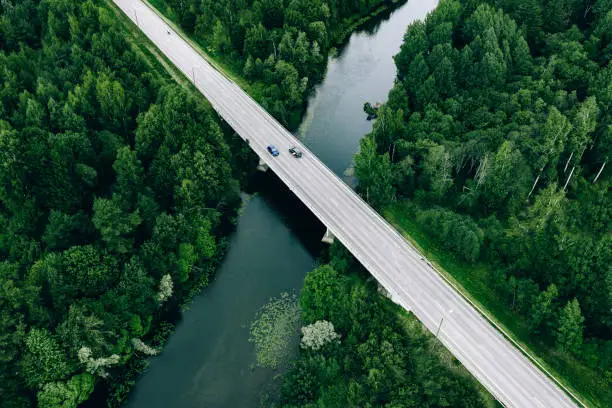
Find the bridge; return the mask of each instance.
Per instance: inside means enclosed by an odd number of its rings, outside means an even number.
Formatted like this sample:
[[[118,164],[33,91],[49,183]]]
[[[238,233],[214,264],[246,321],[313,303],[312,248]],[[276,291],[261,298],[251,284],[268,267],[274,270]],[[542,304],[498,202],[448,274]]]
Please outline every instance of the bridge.
[[[502,404],[509,407],[573,407],[577,404],[482,315],[480,311],[447,280],[388,223],[298,140],[272,117],[239,87],[211,65],[203,55],[176,31],[154,10],[140,0],[112,0],[186,77],[190,79],[218,113],[251,147],[265,165],[269,167],[328,229],[327,238],[333,234],[377,280],[387,291],[395,302],[413,313],[484,386]],[[302,149],[303,157],[297,160],[287,152],[292,145]],[[270,155],[265,148],[270,144],[275,145],[281,153],[277,158]]]

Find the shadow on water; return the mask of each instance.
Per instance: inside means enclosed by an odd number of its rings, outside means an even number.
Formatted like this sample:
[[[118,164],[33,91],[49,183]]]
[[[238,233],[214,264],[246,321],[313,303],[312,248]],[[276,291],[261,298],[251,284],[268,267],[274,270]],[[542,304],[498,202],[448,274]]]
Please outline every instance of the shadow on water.
[[[368,20],[358,27],[358,29],[353,33],[364,33],[370,36],[376,35],[382,24],[391,18],[393,14],[399,9],[404,6],[407,0],[403,0],[384,10],[375,17]]]
[[[382,25],[390,19],[392,18],[393,14],[403,7],[409,0],[401,0],[391,5],[383,10],[375,16],[362,23],[348,36],[337,46],[338,53],[337,56],[341,55],[348,45],[352,36],[356,34],[364,34],[368,36],[375,36]]]
[[[362,108],[365,102],[375,103],[385,101],[396,77],[396,69],[393,58],[398,52],[408,25],[417,19],[422,18],[435,7],[437,0],[409,0],[400,7],[386,12],[369,22],[352,34],[340,51],[338,55],[329,59],[325,80],[315,87],[308,103],[308,108],[303,121],[296,133],[314,154],[333,171],[340,176],[346,172],[358,150],[360,139],[372,129],[373,122],[367,120]],[[344,180],[350,182],[350,175]]]
[[[257,172],[250,181],[246,189],[246,194],[258,194],[278,215],[299,241],[308,251],[313,257],[317,257],[325,246],[321,241],[326,229],[325,227],[318,219],[290,190],[272,171],[265,172]]]
[[[257,311],[273,297],[277,297],[284,292],[298,292],[306,273],[314,268],[316,257],[324,246],[320,241],[325,229],[312,213],[292,194],[272,172],[258,173],[253,176],[245,195],[245,202],[235,231],[230,237],[229,249],[210,286],[197,295],[182,316],[161,355],[151,359],[150,368],[139,380],[125,406],[131,408],[150,408],[163,407],[190,408],[255,407],[259,405],[260,393],[268,389],[278,371],[257,367],[253,346],[248,342],[250,325]]]

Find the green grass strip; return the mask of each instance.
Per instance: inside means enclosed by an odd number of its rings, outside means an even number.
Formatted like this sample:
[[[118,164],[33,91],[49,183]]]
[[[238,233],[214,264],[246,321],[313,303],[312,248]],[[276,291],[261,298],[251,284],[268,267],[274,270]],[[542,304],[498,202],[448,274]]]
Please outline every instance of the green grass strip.
[[[435,266],[435,270],[485,318],[532,362],[581,406],[604,407],[612,406],[605,379],[597,371],[584,366],[581,362],[569,354],[560,352],[537,339],[530,338],[525,319],[511,312],[509,308],[488,284],[491,280],[491,266],[485,263],[469,264],[456,259],[446,251],[434,240],[425,234],[410,215],[405,202],[398,202],[383,210],[383,216],[402,233],[405,238]]]

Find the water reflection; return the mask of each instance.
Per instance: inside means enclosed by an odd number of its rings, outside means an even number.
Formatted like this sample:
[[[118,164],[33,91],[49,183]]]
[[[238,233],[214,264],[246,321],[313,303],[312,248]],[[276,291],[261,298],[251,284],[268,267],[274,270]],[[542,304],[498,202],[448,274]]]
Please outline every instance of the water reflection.
[[[299,290],[305,274],[314,267],[315,258],[320,252],[324,226],[271,174],[258,174],[250,189],[259,192],[248,199],[235,232],[230,239],[230,249],[211,285],[195,298],[190,310],[185,313],[161,355],[152,359],[150,368],[138,382],[126,407],[131,408],[179,408],[258,407],[260,394],[271,382],[276,372],[254,367],[255,359],[252,345],[248,342],[250,322],[259,308],[271,298],[284,291]],[[342,176],[358,147],[360,138],[371,129],[372,124],[366,120],[362,108],[364,102],[384,101],[395,77],[395,68],[392,57],[398,51],[407,25],[416,18],[421,18],[436,5],[436,0],[412,0],[395,11],[384,13],[352,35],[335,58],[330,58],[327,75],[323,83],[315,88],[307,113],[297,133],[314,152],[337,174]]]

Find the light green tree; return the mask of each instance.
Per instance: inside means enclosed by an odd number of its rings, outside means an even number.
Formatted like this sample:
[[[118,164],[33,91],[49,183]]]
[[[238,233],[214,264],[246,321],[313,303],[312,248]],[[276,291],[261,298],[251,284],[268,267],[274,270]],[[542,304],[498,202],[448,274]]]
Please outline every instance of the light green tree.
[[[437,145],[430,148],[427,153],[423,162],[423,173],[428,177],[430,188],[437,198],[442,198],[454,183],[452,176],[452,165],[450,153],[446,151],[445,147],[441,145]]]
[[[196,252],[199,257],[209,259],[213,257],[216,253],[217,247],[216,243],[215,238],[211,231],[211,222],[207,219],[202,220],[197,234],[195,246]]]
[[[569,301],[561,311],[558,320],[556,335],[556,343],[558,348],[562,350],[577,353],[582,345],[582,340],[584,324],[584,318],[581,313],[581,309],[578,301],[575,297],[573,300]]]
[[[529,74],[533,68],[533,62],[529,46],[527,42],[522,35],[517,35],[514,46],[512,50],[512,57],[514,70],[520,74],[525,75]]]
[[[580,103],[574,113],[573,118],[574,131],[569,135],[569,149],[577,155],[580,155],[586,147],[593,133],[597,126],[598,118],[600,111],[595,98],[592,96],[587,98],[584,102]]]
[[[327,42],[328,38],[327,30],[324,22],[320,21],[315,21],[310,23],[308,29],[311,38],[321,46],[326,47]]]
[[[528,192],[531,179],[529,169],[525,162],[524,158],[513,142],[509,141],[504,141],[493,158],[483,182],[483,198],[487,206],[500,210],[506,208],[514,211],[523,201]]]
[[[243,73],[245,77],[250,79],[254,77],[256,73],[256,68],[255,63],[253,57],[249,55],[246,60],[243,69]]]
[[[376,143],[372,135],[369,135],[360,141],[360,151],[355,157],[355,173],[359,181],[359,189],[364,194],[367,201],[375,208],[380,208],[389,203],[393,198],[395,191],[393,185],[394,174],[388,152],[383,155],[378,155],[376,148]]]
[[[224,53],[229,50],[231,45],[231,41],[226,28],[220,20],[217,20],[213,28],[213,46],[217,52]]]
[[[75,408],[85,401],[94,390],[95,380],[91,374],[87,373],[72,376],[68,382],[53,382],[45,384],[42,390],[37,393],[38,406],[41,408]]]
[[[337,325],[339,319],[336,319],[335,312],[341,310],[339,303],[341,299],[338,295],[342,293],[342,286],[345,278],[341,275],[329,265],[322,265],[307,274],[304,281],[304,285],[300,293],[300,302],[303,322],[312,323],[319,320],[335,321]]]
[[[34,99],[27,99],[26,116],[26,124],[30,126],[38,126],[40,127],[44,120],[46,115],[46,112],[44,108],[39,102]]]
[[[303,86],[300,83],[298,70],[293,65],[287,62],[281,60],[276,63],[275,68],[276,74],[279,80],[280,86],[287,101],[288,106],[293,107],[298,106],[302,101]]]
[[[179,245],[177,265],[180,283],[186,282],[189,278],[192,269],[197,260],[197,256],[193,245],[186,243],[182,243]]]
[[[546,121],[541,130],[541,137],[538,144],[533,148],[538,156],[535,166],[538,170],[543,169],[547,164],[554,169],[559,159],[559,155],[563,152],[568,134],[572,131],[572,126],[567,118],[554,107],[551,107]]]
[[[127,110],[127,103],[124,89],[120,83],[104,74],[103,74],[98,77],[96,85],[96,98],[103,112],[112,124],[119,126],[122,122]]]
[[[413,94],[417,94],[425,82],[429,75],[430,71],[424,56],[423,53],[418,53],[415,58],[410,61],[408,68],[405,72],[407,72],[406,78],[405,78],[407,89],[411,91]]]
[[[392,143],[396,139],[402,134],[404,129],[403,118],[403,109],[393,110],[385,105],[383,105],[378,111],[378,118],[374,124],[372,132],[377,145],[380,149],[381,152],[389,151]]]
[[[68,317],[57,327],[57,335],[64,346],[68,348],[68,352],[72,355],[76,355],[82,344],[88,344],[96,350],[103,350],[107,344],[105,336],[107,334],[104,329],[104,322],[92,313],[89,314],[85,306],[78,304],[72,304],[69,310]]]
[[[33,328],[28,334],[25,340],[25,354],[22,360],[22,373],[27,385],[32,388],[40,388],[46,383],[61,380],[67,377],[71,371],[71,367],[68,363],[66,356],[55,339],[44,329]]]
[[[547,287],[547,289],[539,294],[534,300],[529,317],[529,327],[532,332],[540,332],[544,326],[550,325],[555,313],[555,306],[554,302],[558,295],[558,290],[556,285],[552,284]]]

